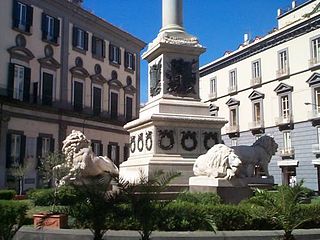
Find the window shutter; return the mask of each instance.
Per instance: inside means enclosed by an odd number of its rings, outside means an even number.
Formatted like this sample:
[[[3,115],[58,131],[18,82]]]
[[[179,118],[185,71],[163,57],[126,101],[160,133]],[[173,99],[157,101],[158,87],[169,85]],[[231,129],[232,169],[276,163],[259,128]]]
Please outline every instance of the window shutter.
[[[102,40],[102,57],[105,58],[106,56],[106,45],[104,40]]]
[[[120,147],[118,146],[116,146],[116,161],[115,162],[117,163],[115,163],[118,168],[120,164]]]
[[[94,144],[91,140],[91,148],[94,153]]]
[[[7,135],[6,142],[6,168],[10,168],[11,166],[11,139],[12,135],[8,133]]]
[[[84,48],[87,52],[88,48],[88,33],[86,32],[84,32]]]
[[[125,51],[124,56],[124,64],[125,68],[128,68],[128,64],[129,66],[128,61],[128,53],[129,52]]]
[[[26,102],[29,102],[30,98],[30,87],[31,73],[31,69],[25,67],[24,70],[25,77],[24,80],[23,96],[23,100]]]
[[[114,60],[113,47],[113,45],[111,44],[109,44],[109,60],[112,61]]]
[[[75,47],[77,46],[78,38],[78,33],[77,35],[78,28],[74,27],[73,27],[72,42],[72,46]]]
[[[56,18],[54,18],[54,42],[57,43],[58,41],[58,40],[60,33],[60,20]]]
[[[8,76],[8,80],[7,93],[9,98],[13,98],[14,84],[14,72],[15,64],[11,63],[9,63]]]
[[[30,32],[30,28],[33,24],[33,8],[31,6],[27,5],[26,25],[26,32]]]
[[[102,156],[103,156],[103,145],[104,144],[100,143],[100,150],[99,155]]]
[[[135,66],[136,64],[135,63],[136,59],[134,54],[132,54],[132,70],[136,71],[135,70]]]
[[[42,13],[42,23],[41,27],[42,31],[42,40],[46,40],[47,39],[48,31],[48,22],[46,16],[46,14],[44,13]]]
[[[97,38],[94,36],[92,36],[92,54],[95,55],[97,54],[96,49],[96,44]]]
[[[121,51],[119,47],[115,48],[118,50],[116,50],[117,56],[118,64],[121,64]]]
[[[19,13],[18,2],[15,0],[13,2],[12,16],[13,24],[13,28],[18,28],[19,26]]]
[[[41,165],[42,151],[42,137],[38,137],[37,140],[37,150],[36,154],[38,167]]]
[[[109,144],[108,147],[107,157],[111,160],[114,161],[111,159],[112,145]]]
[[[24,164],[25,155],[26,151],[26,137],[25,135],[21,135],[21,139],[20,152],[20,157],[19,161],[20,160],[19,164],[22,165]]]
[[[56,139],[52,138],[50,140],[50,152],[53,153],[54,153],[55,147],[55,140]]]

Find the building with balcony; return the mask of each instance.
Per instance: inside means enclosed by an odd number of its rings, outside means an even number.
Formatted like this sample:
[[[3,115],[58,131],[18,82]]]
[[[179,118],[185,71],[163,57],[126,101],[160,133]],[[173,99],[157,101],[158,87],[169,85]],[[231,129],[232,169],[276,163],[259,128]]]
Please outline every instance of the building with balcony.
[[[279,145],[278,151],[270,163],[270,172],[275,178],[276,184],[287,184],[294,179],[300,180],[304,179],[306,186],[320,192],[320,99],[320,0],[309,0],[307,1],[293,1],[290,9],[285,12],[280,9],[278,11],[278,26],[265,36],[249,40],[246,33],[244,41],[236,51],[228,52],[222,57],[200,68],[200,96],[203,101],[210,103],[210,111],[212,115],[226,118],[230,122],[222,129],[223,141],[228,145],[250,145],[263,134],[271,134]]]
[[[11,167],[23,164],[32,166],[24,178],[24,188],[33,188],[39,185],[39,177],[36,170],[40,159],[50,152],[60,151],[63,139],[74,129],[83,131],[91,141],[94,152],[99,155],[107,155],[118,165],[128,157],[129,134],[122,128],[125,123],[138,117],[140,102],[140,52],[146,44],[137,38],[105,21],[82,8],[80,0],[1,0],[0,5],[0,10],[2,33],[0,37],[0,125],[0,188],[10,185],[12,178],[7,170]]]

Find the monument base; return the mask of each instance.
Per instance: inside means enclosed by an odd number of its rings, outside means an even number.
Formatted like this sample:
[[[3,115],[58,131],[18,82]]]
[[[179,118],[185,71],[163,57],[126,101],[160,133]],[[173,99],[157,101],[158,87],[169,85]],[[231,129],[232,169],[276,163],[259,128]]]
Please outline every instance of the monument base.
[[[246,181],[242,179],[233,179],[230,181],[225,179],[211,178],[204,176],[198,176],[189,178],[189,191],[194,193],[199,192],[210,192],[218,194],[221,198],[224,203],[236,204],[245,199],[247,199],[252,196],[252,192],[251,188],[247,185]]]

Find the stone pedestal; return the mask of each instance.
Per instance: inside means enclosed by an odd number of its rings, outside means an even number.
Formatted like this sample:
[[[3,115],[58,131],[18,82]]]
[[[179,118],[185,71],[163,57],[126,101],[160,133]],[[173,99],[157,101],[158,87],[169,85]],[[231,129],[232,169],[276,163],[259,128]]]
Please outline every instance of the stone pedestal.
[[[189,177],[193,176],[193,165],[198,156],[204,153],[215,144],[221,142],[221,129],[227,121],[222,118],[210,116],[208,104],[201,102],[199,95],[199,56],[206,50],[200,44],[197,38],[185,32],[183,25],[183,0],[162,0],[163,12],[163,26],[155,40],[148,45],[148,50],[141,56],[149,62],[148,84],[149,88],[147,105],[140,112],[140,118],[123,126],[130,132],[130,156],[128,160],[120,165],[120,177],[133,182],[138,180],[141,174],[149,176],[151,172],[158,170],[180,172],[182,176],[175,180],[174,184],[188,185]]]
[[[225,179],[212,178],[205,176],[198,176],[189,178],[189,192],[212,192],[217,194],[220,196],[224,203],[229,203],[236,204],[245,199],[249,198],[252,194],[252,190],[247,184],[245,180],[241,179],[234,179],[230,181]]]

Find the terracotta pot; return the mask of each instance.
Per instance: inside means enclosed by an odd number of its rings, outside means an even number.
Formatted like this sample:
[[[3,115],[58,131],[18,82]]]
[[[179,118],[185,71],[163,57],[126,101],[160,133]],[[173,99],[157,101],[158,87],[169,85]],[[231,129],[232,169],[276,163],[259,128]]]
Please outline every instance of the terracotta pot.
[[[15,195],[14,200],[23,200],[27,199],[27,196],[25,195]]]
[[[63,228],[67,228],[68,224],[68,216],[64,214],[54,214],[42,213],[38,213],[40,214],[35,214],[33,215],[34,225],[35,228],[53,228],[58,229]]]

